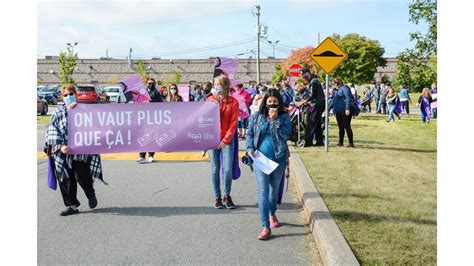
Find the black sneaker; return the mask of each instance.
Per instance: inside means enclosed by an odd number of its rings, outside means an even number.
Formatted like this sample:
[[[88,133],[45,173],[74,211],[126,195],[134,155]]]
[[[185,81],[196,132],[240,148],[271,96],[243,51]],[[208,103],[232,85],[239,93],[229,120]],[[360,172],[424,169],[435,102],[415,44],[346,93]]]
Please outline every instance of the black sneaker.
[[[89,199],[88,204],[89,202],[89,206],[92,210],[93,209],[96,207],[98,202],[97,203],[97,199],[95,195],[93,198]]]
[[[224,203],[226,204],[226,208],[229,209],[235,209],[235,206],[230,196],[224,196]]]
[[[217,198],[215,201],[215,208],[218,209],[223,209],[224,207],[223,202],[222,204],[222,200],[221,198]]]
[[[69,215],[76,214],[80,211],[78,209],[74,210],[73,208],[69,207],[67,207],[67,209],[61,212],[60,215],[63,216],[67,216]]]
[[[338,143],[337,146],[339,147],[343,147],[343,143]]]

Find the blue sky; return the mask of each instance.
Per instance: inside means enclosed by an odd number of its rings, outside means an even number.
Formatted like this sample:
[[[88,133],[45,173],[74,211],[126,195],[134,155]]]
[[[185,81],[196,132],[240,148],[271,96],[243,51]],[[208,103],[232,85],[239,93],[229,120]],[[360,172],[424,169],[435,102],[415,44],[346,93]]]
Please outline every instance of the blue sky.
[[[255,29],[256,19],[251,13],[257,3],[261,6],[261,23],[268,26],[268,41],[280,41],[275,47],[275,57],[280,58],[287,57],[293,48],[317,45],[317,37],[319,32],[322,40],[331,33],[345,34],[355,32],[374,40],[378,40],[385,49],[385,57],[393,57],[406,48],[414,46],[409,40],[409,32],[426,29],[424,25],[415,25],[408,21],[408,5],[411,1],[381,0],[377,1],[345,0],[326,1],[292,0],[279,1],[233,0],[223,1],[209,0],[187,1],[183,0],[167,1],[126,1],[102,0],[96,1],[84,0],[54,1],[38,0],[37,25],[38,29],[37,50],[38,57],[43,59],[45,55],[58,55],[59,51],[66,49],[66,43],[79,42],[75,49],[80,58],[92,58],[105,57],[107,48],[109,57],[124,58],[128,55],[128,49],[132,48],[132,58],[207,58],[211,56],[224,56],[246,58],[256,50],[256,34]],[[262,40],[261,47],[261,58],[272,56],[273,48]]]

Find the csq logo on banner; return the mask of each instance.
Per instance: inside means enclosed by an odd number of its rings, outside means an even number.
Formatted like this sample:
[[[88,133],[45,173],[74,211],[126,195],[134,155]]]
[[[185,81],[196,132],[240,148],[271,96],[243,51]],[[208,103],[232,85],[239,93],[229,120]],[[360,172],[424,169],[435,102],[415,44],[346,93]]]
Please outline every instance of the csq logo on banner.
[[[127,104],[109,105],[87,105],[79,104],[73,109],[68,112],[68,144],[74,154],[91,154],[150,151],[187,151],[213,149],[217,147],[220,141],[220,128],[219,109],[217,104],[208,102],[195,102],[181,103],[172,103]]]

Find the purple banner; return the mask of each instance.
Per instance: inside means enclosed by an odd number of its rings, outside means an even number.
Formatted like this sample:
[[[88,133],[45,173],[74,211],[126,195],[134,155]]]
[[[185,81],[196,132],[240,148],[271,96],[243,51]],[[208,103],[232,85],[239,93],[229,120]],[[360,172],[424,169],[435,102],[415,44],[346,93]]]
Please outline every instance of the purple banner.
[[[232,83],[232,80],[236,80],[238,63],[238,59],[235,59],[223,57],[216,57],[215,62],[214,78],[222,74],[226,75]]]
[[[125,84],[124,93],[127,99],[127,102],[134,101],[132,102],[138,103],[149,102],[150,98],[146,88],[140,76],[141,75],[133,75],[128,78],[119,82]]]
[[[220,141],[220,122],[218,105],[210,102],[178,102],[173,103],[123,104],[101,104],[91,105],[79,104],[73,109],[68,112],[68,145],[74,154],[94,154],[147,151],[186,151],[216,149]]]
[[[291,77],[293,76],[289,77],[288,82],[291,88],[292,86],[293,90],[295,86],[297,81],[297,77]]]
[[[190,89],[188,85],[180,84],[178,84],[178,93],[182,98],[184,103],[185,102],[189,102],[189,91]]]

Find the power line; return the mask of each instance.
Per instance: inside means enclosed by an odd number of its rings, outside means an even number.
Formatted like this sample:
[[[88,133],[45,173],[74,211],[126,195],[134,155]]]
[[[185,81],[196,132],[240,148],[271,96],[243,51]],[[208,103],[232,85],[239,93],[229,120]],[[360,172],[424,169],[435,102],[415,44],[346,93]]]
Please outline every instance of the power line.
[[[159,53],[140,54],[134,56],[135,58],[156,57],[175,55],[177,55],[189,53],[200,52],[218,49],[234,46],[252,42],[255,38],[251,38],[247,39],[238,41],[216,45],[195,48],[182,50],[171,51]],[[118,56],[115,55],[111,57],[124,57],[122,56]]]

